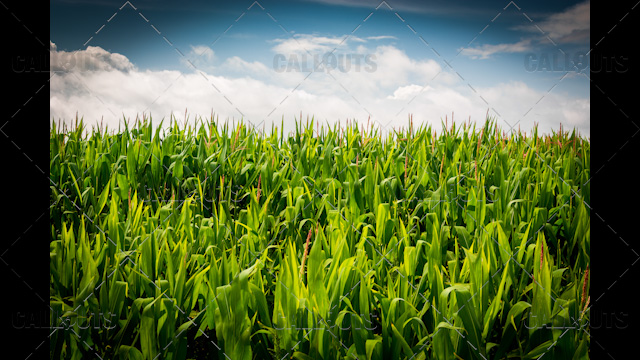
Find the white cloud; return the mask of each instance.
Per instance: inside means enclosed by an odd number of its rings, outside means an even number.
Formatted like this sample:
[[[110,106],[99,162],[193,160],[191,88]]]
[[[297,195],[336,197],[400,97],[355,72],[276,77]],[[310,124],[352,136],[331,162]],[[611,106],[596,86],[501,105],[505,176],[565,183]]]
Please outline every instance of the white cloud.
[[[583,133],[589,133],[590,119],[590,100],[586,98],[577,98],[567,93],[556,91],[550,93],[532,89],[522,82],[515,81],[507,83],[498,84],[489,88],[481,88],[477,89],[492,107],[495,106],[499,114],[499,118],[505,121],[503,128],[509,131],[509,122],[513,127],[517,123],[524,129],[530,129],[535,122],[540,123],[540,131],[549,132],[553,129],[557,131],[560,123],[567,124],[578,129]]]
[[[392,126],[405,126],[407,113],[414,113],[414,123],[426,122],[440,128],[440,119],[454,111],[456,119],[482,121],[488,107],[495,108],[504,120],[514,123],[519,120],[524,128],[530,128],[534,121],[541,123],[541,130],[557,129],[559,122],[580,128],[584,134],[589,130],[589,99],[572,97],[559,92],[547,95],[524,119],[523,114],[545,94],[522,83],[508,83],[476,89],[488,102],[488,106],[452,73],[443,68],[434,60],[414,60],[402,51],[392,46],[378,46],[374,48],[358,47],[358,51],[375,56],[375,69],[371,73],[364,70],[344,72],[333,70],[330,76],[323,72],[313,73],[308,78],[305,72],[278,73],[267,64],[247,61],[239,57],[232,57],[221,61],[214,71],[192,72],[139,70],[125,57],[96,47],[80,53],[87,57],[92,71],[83,71],[83,67],[73,68],[69,71],[57,73],[51,78],[50,95],[50,116],[57,120],[61,119],[71,121],[77,112],[90,124],[97,124],[103,116],[110,128],[117,128],[123,116],[133,119],[138,115],[151,113],[156,121],[173,115],[181,120],[186,109],[192,119],[196,116],[208,117],[213,110],[221,120],[244,117],[256,125],[265,119],[268,128],[273,121],[278,125],[284,115],[286,131],[291,129],[294,116],[298,117],[300,113],[312,115],[323,122],[350,119],[366,120],[370,113],[374,121]],[[69,53],[59,50],[52,44],[51,56],[58,61]],[[308,36],[310,42],[316,41]]]
[[[455,80],[452,74],[443,70],[441,66],[434,60],[430,59],[422,60],[415,60],[411,58],[403,51],[393,46],[385,45],[369,50],[371,67],[371,71],[350,72],[344,73],[337,71],[331,72],[338,80],[346,84],[349,90],[365,96],[378,97],[386,96],[400,86],[416,83],[424,85],[432,82],[435,76],[437,82],[441,84],[452,84]]]
[[[225,62],[220,67],[231,71],[242,72],[247,72],[254,75],[263,75],[269,72],[270,70],[267,66],[262,63],[257,61],[251,62],[246,61],[237,56],[233,56],[225,60]]]
[[[213,50],[209,46],[203,45],[191,45],[189,50],[184,57],[180,57],[180,62],[186,67],[190,69],[194,69],[194,67],[199,70],[207,72],[215,72],[217,68],[216,66],[217,58]]]
[[[273,40],[278,44],[271,49],[276,53],[289,55],[290,54],[294,54],[310,52],[312,53],[317,52],[329,52],[342,45],[342,46],[346,47],[347,40],[343,41],[345,38],[317,36],[300,34],[292,38]]]
[[[584,119],[586,114],[590,114],[590,101],[587,99],[577,99],[574,101],[566,103],[561,106],[563,115],[570,127],[574,127],[574,126],[582,128],[585,124]]]
[[[213,50],[208,46],[204,45],[200,45],[194,46],[192,44],[190,54],[194,55],[204,60],[209,62],[213,62],[215,58],[215,55]]]
[[[395,36],[387,35],[383,35],[379,36],[370,36],[365,38],[368,40],[372,40],[376,41],[380,40],[397,39]]]
[[[419,85],[413,84],[406,86],[402,86],[396,89],[392,95],[387,96],[388,99],[399,100],[409,100],[424,90],[425,91],[429,90],[430,87],[425,87]]]
[[[470,48],[466,48],[462,49],[462,55],[470,57],[473,59],[488,59],[493,55],[499,53],[521,53],[531,51],[531,39],[525,39],[511,44],[506,43],[502,44],[484,44],[480,46]]]

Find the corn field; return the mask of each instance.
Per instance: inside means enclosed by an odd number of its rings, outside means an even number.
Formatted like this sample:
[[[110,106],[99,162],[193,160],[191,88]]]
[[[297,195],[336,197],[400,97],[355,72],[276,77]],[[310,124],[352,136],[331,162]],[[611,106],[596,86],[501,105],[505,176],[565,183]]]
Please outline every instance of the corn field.
[[[191,125],[153,124],[149,118],[115,131],[87,129],[81,120],[68,130],[52,123],[50,133],[50,290],[51,323],[50,356],[56,359],[359,359],[589,359],[590,141],[561,130],[550,135],[502,131],[491,118],[479,126],[454,124],[437,134],[428,126],[383,132],[354,122],[344,127],[297,122],[294,132],[285,135],[281,126],[262,133],[245,124],[222,124],[211,119]]]

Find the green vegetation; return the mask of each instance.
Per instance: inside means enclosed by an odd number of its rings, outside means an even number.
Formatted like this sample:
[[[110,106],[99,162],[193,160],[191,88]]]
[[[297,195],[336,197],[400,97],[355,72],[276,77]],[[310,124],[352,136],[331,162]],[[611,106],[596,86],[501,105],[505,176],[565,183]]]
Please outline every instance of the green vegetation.
[[[82,121],[69,131],[50,126],[50,297],[52,334],[50,340],[51,358],[154,359],[421,359],[588,358],[590,223],[590,143],[573,133],[506,135],[489,119],[482,128],[453,126],[438,136],[428,127],[393,132],[383,137],[378,131],[354,124],[344,129],[319,127],[312,121],[285,138],[280,127],[265,135],[244,125],[220,126],[211,120],[192,127],[154,127],[146,120],[116,133],[84,129]]]

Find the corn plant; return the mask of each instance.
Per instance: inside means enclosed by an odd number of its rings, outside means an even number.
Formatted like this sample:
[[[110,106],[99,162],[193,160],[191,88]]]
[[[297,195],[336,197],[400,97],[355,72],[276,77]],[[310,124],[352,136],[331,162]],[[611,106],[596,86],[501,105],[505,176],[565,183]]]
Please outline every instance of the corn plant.
[[[176,122],[154,124],[149,117],[115,130],[87,128],[79,118],[72,129],[52,123],[50,133],[50,297],[52,334],[50,340],[51,358],[180,359],[204,358],[229,359],[474,359],[537,358],[580,359],[589,357],[590,143],[574,131],[539,134],[537,128],[527,134],[503,131],[492,118],[481,124],[446,124],[439,135],[428,125],[385,131],[353,122],[345,126],[319,126],[314,119],[296,119],[295,130],[285,136],[283,123],[264,133],[242,123],[221,123],[214,117],[181,126]]]

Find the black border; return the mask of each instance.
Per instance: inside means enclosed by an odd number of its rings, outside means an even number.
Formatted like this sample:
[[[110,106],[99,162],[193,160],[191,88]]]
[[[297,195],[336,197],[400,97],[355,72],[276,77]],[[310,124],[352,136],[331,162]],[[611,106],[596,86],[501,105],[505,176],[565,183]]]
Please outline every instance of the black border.
[[[22,359],[49,358],[49,279],[47,272],[49,257],[47,250],[49,219],[48,127],[44,120],[49,117],[48,105],[49,101],[49,13],[40,7],[45,4],[2,0],[0,4],[0,23],[4,49],[1,56],[4,74],[2,78],[3,96],[0,121],[0,157],[0,190],[3,194],[0,221],[0,275],[2,282],[0,301],[2,334],[0,338],[3,357]]]
[[[640,70],[640,53],[637,49],[638,22],[640,22],[640,2],[630,1],[592,3],[591,48],[591,64],[598,62],[608,62],[613,66],[601,68],[591,68],[591,91],[592,177],[591,248],[592,258],[591,305],[591,359],[622,359],[628,353],[638,353],[633,348],[640,326],[637,306],[639,302],[636,297],[637,279],[640,274],[640,260],[634,252],[640,253],[640,242],[635,228],[639,223],[637,206],[640,196],[636,188],[637,180],[636,176],[640,151],[640,127],[638,102]]]

